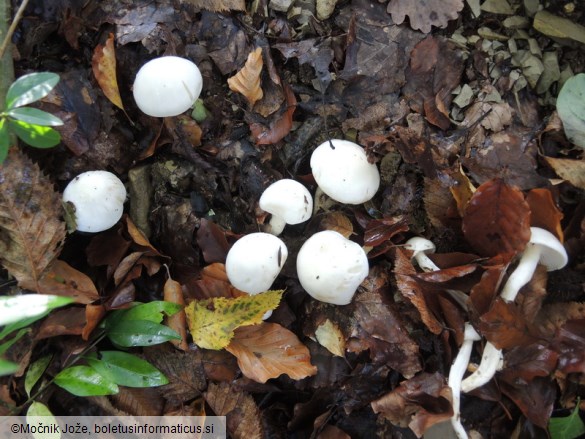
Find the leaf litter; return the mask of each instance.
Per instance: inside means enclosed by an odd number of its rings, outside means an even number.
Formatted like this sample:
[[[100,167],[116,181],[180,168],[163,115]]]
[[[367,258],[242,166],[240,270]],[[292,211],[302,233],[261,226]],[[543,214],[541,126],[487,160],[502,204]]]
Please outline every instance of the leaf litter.
[[[575,2],[573,9],[543,2],[463,2],[458,0],[314,2],[191,1],[60,4],[39,16],[33,10],[22,20],[23,31],[43,24],[41,32],[24,32],[15,38],[19,72],[37,71],[39,63],[62,73],[60,85],[39,106],[63,119],[63,147],[50,151],[12,150],[0,173],[2,214],[0,242],[2,265],[17,281],[17,289],[73,296],[78,304],[51,314],[8,352],[24,369],[43,338],[47,348],[71,356],[91,335],[109,311],[137,301],[167,300],[200,309],[213,327],[215,311],[249,299],[229,284],[223,263],[230,246],[242,235],[259,230],[266,219],[256,205],[262,190],[279,178],[295,178],[316,191],[308,160],[313,147],[334,136],[357,141],[382,171],[382,187],[374,199],[361,207],[319,202],[313,220],[283,232],[290,256],[274,288],[285,291],[277,302],[257,306],[253,326],[245,319],[206,333],[196,328],[202,319],[175,316],[167,322],[183,337],[177,344],[143,348],[140,353],[170,379],[164,388],[125,391],[99,407],[106,412],[173,414],[180,410],[226,416],[231,437],[278,435],[305,437],[421,436],[452,416],[450,389],[446,380],[461,343],[463,324],[469,320],[484,338],[504,348],[504,367],[490,383],[464,397],[461,416],[466,431],[486,437],[508,437],[516,429],[544,432],[553,413],[582,397],[584,313],[583,308],[583,153],[554,112],[557,93],[570,77],[583,72],[581,37],[583,6]],[[322,229],[337,230],[367,249],[371,271],[350,304],[339,308],[308,299],[295,277],[294,256],[308,235]],[[127,180],[139,166],[143,175],[135,190],[147,194],[116,227],[95,236],[65,235],[58,191],[79,172],[92,169],[111,169]],[[144,62],[162,54],[184,56],[198,63],[204,78],[203,113],[156,121],[137,112],[130,93],[134,75]],[[564,241],[571,263],[557,274],[538,270],[513,304],[497,299],[499,290],[526,246],[531,226],[543,227]],[[424,274],[401,246],[415,234],[431,238],[438,248],[431,259],[442,269]],[[0,399],[10,405],[22,400],[16,376],[0,381]],[[38,48],[47,47],[76,56],[50,57]],[[475,343],[469,370],[481,356],[483,343]],[[75,410],[58,394],[49,403]],[[231,90],[227,78],[239,76],[245,80]],[[269,307],[275,309],[268,323],[258,319]],[[121,101],[134,124],[119,110]]]

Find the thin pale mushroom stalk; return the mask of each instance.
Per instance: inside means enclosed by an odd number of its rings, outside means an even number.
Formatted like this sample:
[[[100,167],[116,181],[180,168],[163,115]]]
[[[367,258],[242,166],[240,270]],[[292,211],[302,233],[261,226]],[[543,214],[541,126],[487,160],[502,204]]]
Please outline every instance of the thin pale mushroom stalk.
[[[531,227],[531,238],[516,268],[509,277],[500,294],[501,298],[508,302],[513,302],[521,288],[531,280],[535,270],[539,263],[545,265],[548,271],[553,271],[564,267],[568,261],[567,253],[561,243],[549,232],[543,229]],[[504,363],[502,350],[498,348],[488,341],[485,346],[479,367],[468,377],[462,383],[461,390],[466,393],[484,385],[492,379],[497,371],[502,369]]]
[[[448,384],[451,388],[453,401],[452,400],[453,414],[450,420],[451,424],[456,435],[459,439],[468,439],[467,433],[461,422],[460,412],[461,390],[462,380],[468,365],[472,350],[474,341],[482,339],[470,323],[465,322],[464,339],[458,354],[450,370],[448,380]],[[434,253],[436,247],[431,241],[420,237],[415,237],[407,241],[405,247],[413,251],[412,257],[417,263],[422,270],[426,272],[439,271],[440,269],[426,254],[426,252]],[[466,299],[468,297],[460,291],[454,290],[445,290],[465,309],[467,309]]]

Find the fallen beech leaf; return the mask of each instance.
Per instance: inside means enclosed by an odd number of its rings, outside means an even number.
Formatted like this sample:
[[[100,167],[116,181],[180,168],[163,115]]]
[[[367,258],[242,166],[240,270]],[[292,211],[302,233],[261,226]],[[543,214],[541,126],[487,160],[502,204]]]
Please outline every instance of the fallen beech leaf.
[[[81,335],[86,324],[85,311],[84,307],[68,307],[70,308],[53,311],[48,317],[44,319],[38,331],[34,337],[38,340],[63,335]]]
[[[539,227],[549,231],[555,235],[563,243],[563,233],[561,223],[563,217],[563,213],[559,209],[554,201],[550,190],[543,188],[535,188],[528,193],[526,199],[531,211],[530,225],[534,227]]]
[[[217,262],[204,267],[201,271],[201,279],[194,281],[191,286],[193,287],[193,297],[199,300],[204,299],[208,299],[216,297],[226,297],[230,298],[246,296],[247,294],[233,287],[229,281],[225,269],[225,264]]]
[[[502,392],[515,403],[527,419],[537,426],[544,430],[547,430],[549,418],[550,418],[558,392],[556,384],[548,377],[537,377],[528,383],[521,380],[517,380],[513,382],[502,380],[497,381]]]
[[[483,273],[479,282],[471,289],[470,296],[470,310],[474,316],[479,316],[488,312],[492,302],[496,296],[503,276],[505,273],[505,267],[497,266],[499,267],[490,267]]]
[[[263,322],[257,325],[240,327],[235,330],[235,335],[225,350],[237,357],[239,367],[245,376],[257,382],[264,383],[269,379],[278,377],[283,373],[295,380],[299,380],[317,374],[317,368],[311,364],[309,350],[299,340],[295,334],[280,325],[273,323]]]
[[[508,349],[517,346],[529,344],[538,340],[538,338],[532,326],[526,320],[515,303],[508,303],[498,297],[493,303],[489,311],[481,316],[480,321],[480,329],[483,335],[499,349]]]
[[[216,416],[226,416],[227,430],[229,435],[235,439],[260,439],[266,436],[261,422],[262,416],[252,396],[238,389],[225,382],[217,384],[210,383],[207,390],[204,395],[206,401],[213,411]]]
[[[167,317],[166,325],[175,331],[181,336],[181,340],[171,340],[172,344],[184,351],[188,350],[187,335],[187,329],[186,315],[184,310],[180,310],[179,312]],[[185,304],[182,288],[180,283],[172,279],[169,274],[168,278],[163,287],[163,297],[165,301],[178,304],[184,306]]]
[[[95,48],[92,60],[92,69],[97,81],[105,95],[114,105],[123,110],[124,110],[123,104],[120,96],[116,74],[116,63],[114,43],[114,34],[110,33],[104,45],[99,45]]]
[[[163,256],[152,245],[148,239],[141,230],[137,227],[129,216],[125,215],[125,221],[127,226],[127,230],[134,243],[140,246],[148,248],[153,254],[159,256]]]
[[[20,148],[12,148],[0,169],[0,230],[2,237],[0,241],[0,262],[17,280],[20,286],[34,291],[41,292],[40,280],[47,269],[60,253],[65,235],[65,224],[62,220],[61,196],[55,191],[51,182],[41,172],[38,166],[25,156]]]
[[[243,95],[248,101],[248,102],[252,108],[255,103],[263,97],[263,92],[260,85],[261,73],[263,67],[262,52],[262,47],[258,47],[250,53],[244,66],[235,76],[230,77],[227,81],[230,89]]]
[[[296,108],[297,102],[291,87],[284,83],[282,83],[286,99],[286,107],[282,113],[276,116],[276,119],[270,123],[270,129],[259,123],[252,123],[250,126],[251,133],[257,145],[263,145],[274,144],[283,139],[291,131],[293,124],[293,114]]]
[[[323,429],[315,439],[351,439],[351,436],[346,433],[342,430],[334,425],[328,424]]]
[[[444,326],[435,316],[428,306],[422,286],[418,284],[414,277],[417,272],[405,250],[397,248],[396,252],[394,272],[398,288],[401,294],[415,306],[420,314],[422,321],[429,330],[434,334],[440,334]]]
[[[196,234],[197,243],[203,254],[206,263],[225,262],[226,257],[229,250],[229,244],[225,236],[225,231],[213,222],[201,217],[200,226]]]
[[[465,237],[474,249],[482,256],[495,256],[499,254],[517,254],[523,251],[530,237],[530,209],[524,198],[523,193],[515,187],[510,186],[500,179],[493,179],[482,184],[473,195],[466,208],[462,226]]]
[[[534,323],[538,325],[542,332],[551,335],[560,330],[567,321],[572,320],[581,320],[585,319],[585,303],[579,302],[569,302],[565,303],[556,303],[545,305],[540,311],[536,318]]]
[[[328,230],[332,230],[342,234],[345,238],[349,238],[353,233],[353,225],[347,216],[341,212],[331,212],[326,214],[321,221],[321,225],[323,229]]]
[[[380,413],[391,422],[404,427],[409,426],[417,436],[421,437],[428,428],[437,423],[443,422],[451,417],[453,413],[451,388],[447,385],[445,377],[437,372],[433,374],[423,372],[408,380],[401,383],[397,388],[371,403],[371,407],[375,413]]]
[[[413,2],[410,0],[391,0],[387,7],[387,12],[391,14],[393,22],[399,25],[404,22],[406,16],[409,16],[410,25],[412,29],[419,30],[424,33],[430,33],[432,25],[439,28],[445,28],[449,20],[453,20],[457,18],[459,13],[463,8],[463,0],[420,0]]]
[[[560,158],[545,157],[546,162],[550,165],[558,176],[572,184],[574,186],[583,190],[585,190],[585,161],[583,160],[560,159]]]
[[[88,304],[86,306],[85,313],[86,323],[84,327],[81,335],[83,340],[87,341],[89,338],[92,332],[98,325],[106,314],[105,308],[102,304],[98,305]]]
[[[556,368],[558,359],[558,353],[551,348],[539,343],[532,343],[534,344],[524,345],[513,348],[506,352],[505,361],[506,366],[499,375],[502,379],[512,383],[521,380],[528,383],[536,377],[546,377],[551,375]]]
[[[246,11],[245,0],[223,0],[219,1],[215,0],[180,0],[181,3],[190,4],[197,8],[202,9],[213,12],[226,12],[231,10],[236,11]]]
[[[582,374],[585,373],[585,337],[582,336],[585,332],[585,319],[578,319],[574,320],[567,320],[557,332],[551,344],[551,345],[559,354],[559,358],[558,369],[565,374],[576,373]]]
[[[450,173],[450,177],[457,183],[450,186],[450,190],[456,202],[458,211],[460,216],[463,217],[465,213],[465,209],[469,201],[472,197],[476,190],[475,188],[463,170],[460,164],[454,172]]]
[[[111,400],[113,406],[117,410],[121,411],[125,414],[133,416],[159,416],[163,415],[164,404],[165,400],[157,388],[153,387],[137,388],[133,388],[121,386],[118,393],[113,395],[107,399]]]
[[[185,309],[187,316],[189,328],[194,341],[199,347],[209,349],[223,349],[229,344],[234,335],[234,330],[239,327],[261,323],[264,313],[277,307],[285,290],[274,290],[250,296],[244,296],[231,299],[222,297],[192,302]]]
[[[345,352],[345,337],[339,327],[328,319],[325,322],[318,326],[315,332],[315,337],[319,343],[334,355],[343,357]]]
[[[75,269],[65,262],[60,260],[55,260],[40,280],[39,285],[39,293],[71,297],[78,303],[87,304],[98,300],[100,296],[92,280],[85,274]]]

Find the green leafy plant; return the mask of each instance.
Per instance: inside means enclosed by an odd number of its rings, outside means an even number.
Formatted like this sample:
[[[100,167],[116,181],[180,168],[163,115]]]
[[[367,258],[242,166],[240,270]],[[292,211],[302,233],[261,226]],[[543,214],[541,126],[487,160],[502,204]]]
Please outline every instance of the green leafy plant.
[[[0,164],[4,162],[10,145],[10,137],[12,133],[29,145],[38,148],[49,148],[58,144],[61,139],[60,134],[51,127],[63,125],[61,119],[47,112],[34,108],[25,106],[41,99],[49,94],[59,81],[59,75],[49,72],[38,72],[25,75],[17,79],[9,88],[6,95],[4,110],[0,114]]]
[[[548,428],[551,439],[574,439],[585,436],[585,425],[579,414],[580,399],[578,398],[574,409],[569,416],[563,417],[554,417],[550,419]]]

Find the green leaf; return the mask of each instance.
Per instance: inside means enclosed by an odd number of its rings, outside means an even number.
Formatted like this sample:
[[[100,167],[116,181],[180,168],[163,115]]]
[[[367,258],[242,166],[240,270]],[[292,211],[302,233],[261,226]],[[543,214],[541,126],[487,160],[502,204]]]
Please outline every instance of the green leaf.
[[[23,329],[13,337],[9,340],[1,345],[0,346],[0,355],[2,355],[14,344],[27,333],[30,331],[28,328],[27,329]]]
[[[34,401],[29,407],[26,414],[26,418],[27,424],[31,426],[36,425],[34,426],[57,424],[57,420],[48,407],[44,404]],[[48,432],[38,433],[32,433],[32,436],[36,439],[61,439],[61,432]]]
[[[30,124],[34,124],[44,126],[59,126],[63,125],[63,121],[59,118],[47,112],[40,110],[36,108],[26,107],[12,109],[6,112],[7,115],[13,118]]]
[[[6,96],[6,108],[7,110],[29,104],[43,98],[48,95],[58,82],[60,78],[57,74],[49,72],[37,72],[22,76],[13,83],[8,90]]]
[[[31,397],[31,392],[35,385],[42,376],[49,364],[52,358],[52,355],[47,355],[42,357],[30,365],[26,374],[25,379],[25,390],[28,396]]]
[[[77,396],[94,396],[109,395],[118,393],[119,389],[117,385],[100,374],[96,370],[89,366],[72,366],[63,370],[54,378],[54,383],[71,393]]]
[[[119,351],[101,351],[98,358],[86,358],[88,364],[105,377],[116,384],[131,387],[153,387],[168,384],[168,379],[156,368],[146,361],[134,355]]]
[[[38,148],[49,148],[55,146],[60,142],[61,138],[60,134],[52,128],[39,125],[32,124],[18,120],[9,120],[9,129],[15,133],[21,140],[31,146]]]
[[[556,105],[559,116],[562,122],[566,137],[574,144],[585,149],[585,74],[582,73],[568,79],[563,86],[558,96]]]
[[[145,320],[157,323],[161,323],[163,319],[163,314],[172,315],[181,310],[182,306],[174,303],[163,301],[155,301],[147,303],[136,303],[131,308],[113,311],[104,321],[104,327],[112,326],[123,320],[127,321],[132,320]]]
[[[34,294],[26,295],[6,297],[0,297],[0,326],[6,325],[28,319],[37,317],[52,309],[66,305],[73,302],[73,298],[58,296]],[[5,335],[4,330],[1,334]]]
[[[10,144],[10,137],[7,124],[5,119],[0,119],[0,166],[6,158]]]
[[[175,339],[180,340],[182,336],[166,326],[153,322],[145,320],[133,320],[127,321],[123,320],[118,322],[114,325],[106,328],[106,333],[110,340],[119,346],[126,347],[143,346],[147,346],[159,344]]]
[[[551,438],[552,439],[574,439],[585,435],[585,425],[579,415],[579,400],[578,398],[575,408],[569,416],[565,417],[550,418],[548,428]]]
[[[10,375],[14,373],[19,369],[19,365],[15,363],[8,361],[4,359],[0,358],[0,377],[3,376]]]

